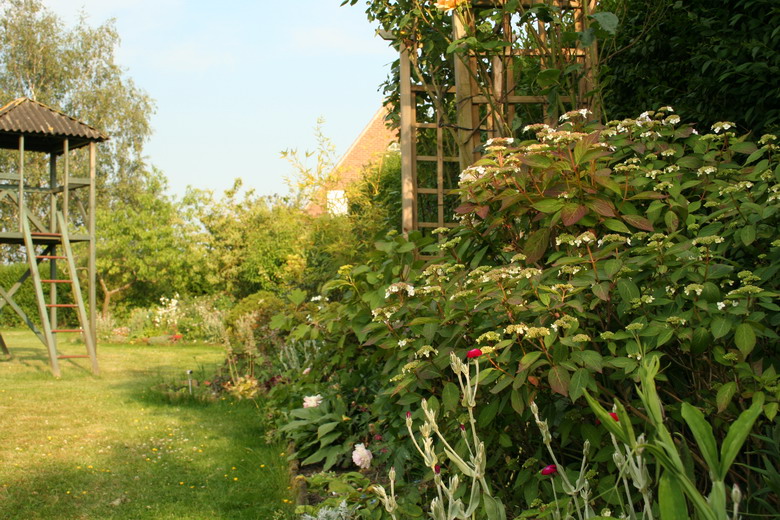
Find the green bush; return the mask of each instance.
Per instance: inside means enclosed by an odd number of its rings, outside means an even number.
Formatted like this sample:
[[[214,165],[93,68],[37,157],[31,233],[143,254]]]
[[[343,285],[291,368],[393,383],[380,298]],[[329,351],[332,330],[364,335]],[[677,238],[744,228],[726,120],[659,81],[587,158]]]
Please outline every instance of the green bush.
[[[603,126],[586,121],[587,111],[568,113],[558,129],[539,124],[526,129],[537,137],[528,141],[496,140],[486,143],[486,157],[462,173],[459,227],[442,231],[437,245],[415,234],[381,241],[365,265],[347,266],[324,288],[335,302],[319,309],[304,303],[298,313],[278,318],[275,323],[298,339],[319,339],[321,384],[337,384],[345,394],[351,386],[344,379],[355,372],[378,385],[371,408],[392,452],[387,459],[407,481],[420,473],[408,471],[409,446],[403,418],[408,409],[415,421],[424,415],[416,407],[423,397],[440,416],[439,427],[453,432],[464,422],[454,378],[448,369],[451,351],[461,358],[477,346],[486,358],[478,380],[484,390],[477,401],[476,425],[487,449],[486,471],[498,497],[513,514],[554,500],[550,480],[538,473],[548,462],[528,405],[534,401],[551,425],[552,443],[564,468],[578,466],[585,440],[596,453],[588,485],[607,507],[615,501],[616,472],[607,435],[582,397],[586,391],[604,403],[619,398],[637,430],[650,429],[642,402],[635,393],[641,360],[658,359],[663,369],[655,380],[666,403],[667,428],[678,433],[693,483],[706,487],[708,469],[682,415],[681,403],[688,402],[711,416],[714,439],[721,445],[731,424],[755,399],[764,401],[756,432],[776,417],[778,405],[776,330],[780,317],[776,303],[780,249],[777,230],[780,204],[780,157],[774,135],[753,142],[732,133],[733,123],[717,122],[711,132],[700,136],[667,108]],[[743,490],[762,488],[762,475],[748,470],[743,452],[724,478],[725,483],[744,482]],[[754,504],[748,495],[748,511],[776,513],[778,503]],[[414,257],[414,249],[439,257],[425,266]],[[766,449],[759,436],[748,440],[746,451]],[[442,466],[442,474],[458,474],[457,467]]]

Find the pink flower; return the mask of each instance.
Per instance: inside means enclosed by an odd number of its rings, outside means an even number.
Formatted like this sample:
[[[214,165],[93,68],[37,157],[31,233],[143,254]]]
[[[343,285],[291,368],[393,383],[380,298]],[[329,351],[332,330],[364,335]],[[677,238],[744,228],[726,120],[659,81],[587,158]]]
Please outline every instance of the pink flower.
[[[477,358],[481,356],[483,353],[480,348],[476,348],[467,352],[466,358],[470,359]]]
[[[319,406],[323,401],[323,397],[319,394],[311,396],[305,396],[303,402],[303,408],[315,408]]]
[[[554,463],[545,467],[540,471],[541,475],[545,475],[544,476],[556,474],[558,472],[557,467]]]
[[[362,469],[369,469],[372,461],[373,457],[372,453],[367,449],[363,443],[360,443],[355,445],[352,455],[352,459],[355,464]]]

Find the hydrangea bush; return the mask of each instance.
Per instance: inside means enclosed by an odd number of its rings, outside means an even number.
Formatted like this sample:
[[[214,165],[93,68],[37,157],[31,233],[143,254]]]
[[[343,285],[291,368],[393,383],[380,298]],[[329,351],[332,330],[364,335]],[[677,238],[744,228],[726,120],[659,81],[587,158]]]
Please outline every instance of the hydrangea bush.
[[[612,443],[584,398],[586,392],[607,407],[617,398],[638,431],[649,425],[648,412],[635,392],[642,363],[657,360],[661,368],[654,380],[666,405],[666,427],[677,434],[693,483],[707,487],[707,465],[681,414],[685,402],[709,416],[715,440],[722,442],[732,422],[756,400],[763,404],[754,431],[775,420],[778,408],[776,329],[780,318],[777,296],[780,242],[777,230],[780,201],[780,153],[775,136],[736,136],[730,122],[719,122],[703,136],[665,107],[630,119],[598,125],[585,110],[564,114],[559,126],[533,125],[525,128],[529,140],[495,139],[486,144],[483,159],[462,173],[457,228],[438,230],[438,242],[413,233],[409,240],[396,236],[377,243],[377,251],[365,265],[342,267],[338,278],[325,285],[330,303],[277,318],[274,323],[298,339],[317,339],[323,345],[317,367],[323,382],[341,384],[356,373],[375,387],[364,395],[374,417],[369,427],[382,430],[388,454],[377,458],[395,467],[401,482],[421,477],[410,465],[410,439],[405,427],[407,410],[423,422],[422,398],[429,412],[437,412],[439,429],[457,432],[460,424],[469,424],[457,380],[449,369],[452,354],[465,360],[468,353],[479,348],[481,393],[474,404],[475,425],[486,448],[485,474],[510,516],[532,508],[541,512],[554,498],[553,477],[539,473],[551,463],[529,406],[533,401],[549,426],[550,444],[557,453],[556,471],[564,472],[579,469],[584,443],[590,444],[592,470],[585,477],[594,496],[607,505],[619,500]],[[773,465],[749,454],[765,447],[754,435],[722,481],[756,491],[768,485],[750,466]],[[755,504],[746,496],[741,510],[767,511],[775,503]],[[460,473],[456,464],[441,464],[442,478]],[[425,263],[414,252],[437,257]],[[361,440],[372,449],[369,431]]]

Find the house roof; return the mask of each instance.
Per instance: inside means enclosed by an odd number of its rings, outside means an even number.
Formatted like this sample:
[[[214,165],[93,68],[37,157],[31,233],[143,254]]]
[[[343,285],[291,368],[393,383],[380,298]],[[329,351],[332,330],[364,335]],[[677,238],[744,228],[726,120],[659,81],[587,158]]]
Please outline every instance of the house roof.
[[[26,98],[19,98],[8,103],[0,109],[0,148],[15,149],[19,147],[19,136],[24,135],[24,150],[61,154],[64,148],[64,140],[68,140],[69,149],[74,149],[85,146],[91,142],[102,142],[109,138],[96,129],[78,120],[37,101]]]

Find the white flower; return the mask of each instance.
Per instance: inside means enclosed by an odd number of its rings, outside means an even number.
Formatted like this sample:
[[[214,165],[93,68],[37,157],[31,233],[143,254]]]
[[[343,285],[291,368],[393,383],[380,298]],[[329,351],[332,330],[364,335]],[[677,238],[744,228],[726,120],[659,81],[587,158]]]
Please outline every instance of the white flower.
[[[303,408],[315,408],[319,406],[323,401],[323,397],[319,394],[311,396],[305,396],[303,402]]]
[[[726,303],[724,302],[718,302],[717,305],[718,310],[722,310],[726,307]]]
[[[308,367],[304,369],[302,373],[304,375],[308,375],[311,371],[311,367]]]
[[[365,447],[363,443],[360,443],[355,445],[352,455],[352,459],[355,464],[362,469],[369,469],[370,467],[373,456],[371,452]]]

